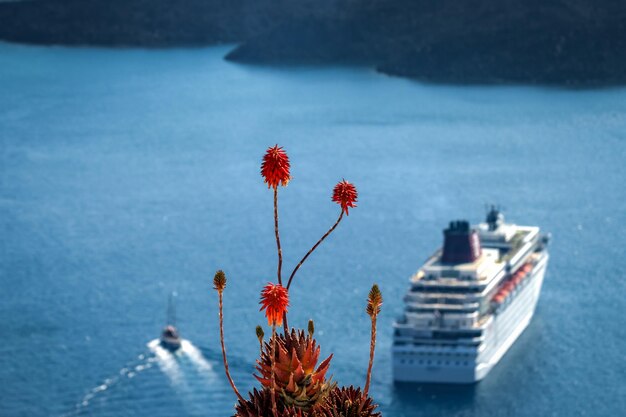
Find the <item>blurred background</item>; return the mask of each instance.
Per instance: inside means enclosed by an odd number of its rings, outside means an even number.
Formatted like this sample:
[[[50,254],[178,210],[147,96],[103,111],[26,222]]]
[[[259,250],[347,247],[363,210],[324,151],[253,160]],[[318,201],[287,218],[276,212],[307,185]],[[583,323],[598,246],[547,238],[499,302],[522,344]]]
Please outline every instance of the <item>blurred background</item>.
[[[384,295],[371,393],[385,416],[615,416],[626,410],[626,332],[623,319],[626,230],[626,92],[624,88],[626,7],[622,1],[342,1],[153,1],[43,0],[0,3],[0,224],[0,332],[0,394],[3,416],[232,416],[235,398],[224,376],[219,343],[217,296],[210,286],[214,271],[223,268],[229,280],[224,296],[226,341],[233,377],[242,392],[258,385],[251,375],[259,346],[253,328],[266,320],[258,310],[259,290],[276,275],[272,197],[258,171],[266,147],[283,145],[292,162],[292,182],[279,192],[281,235],[287,273],[336,219],[340,208],[330,201],[333,186],[343,177],[358,186],[359,204],[299,271],[291,293],[290,324],[301,327],[314,318],[323,356],[334,352],[330,373],[341,384],[364,385],[369,345],[369,319],[364,311],[368,289],[376,281]],[[452,219],[484,220],[486,203],[503,205],[507,220],[552,232],[551,261],[533,322],[484,381],[472,386],[394,385],[391,373],[392,322],[401,312],[409,278],[442,242],[442,230]],[[157,341],[166,319],[167,298],[174,291],[178,326],[184,340],[182,351],[175,356],[159,348]]]

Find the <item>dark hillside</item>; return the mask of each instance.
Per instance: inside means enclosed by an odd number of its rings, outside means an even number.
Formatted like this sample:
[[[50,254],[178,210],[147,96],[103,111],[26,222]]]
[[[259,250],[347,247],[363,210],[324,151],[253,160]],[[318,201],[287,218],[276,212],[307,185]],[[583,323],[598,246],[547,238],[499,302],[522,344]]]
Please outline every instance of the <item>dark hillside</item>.
[[[160,47],[182,45],[203,45],[230,42],[241,44],[227,56],[229,60],[266,64],[355,63],[371,65],[387,73],[440,82],[479,83],[535,83],[565,85],[609,85],[626,83],[626,1],[621,0],[244,0],[41,0],[0,4],[0,39],[18,42],[50,44]]]
[[[281,1],[227,0],[41,0],[10,3],[0,3],[0,38],[16,42],[46,44],[121,46],[150,46],[201,45],[240,41],[270,28],[272,24],[280,19],[281,7],[269,7]]]
[[[341,60],[371,63],[384,72],[440,82],[489,83],[509,82],[588,85],[621,84],[626,81],[626,1],[560,0],[471,0],[407,1],[374,0],[366,2],[345,1],[343,12],[332,18],[318,18],[299,23],[290,20],[250,39],[229,55],[230,60],[277,63],[294,61],[315,63]]]

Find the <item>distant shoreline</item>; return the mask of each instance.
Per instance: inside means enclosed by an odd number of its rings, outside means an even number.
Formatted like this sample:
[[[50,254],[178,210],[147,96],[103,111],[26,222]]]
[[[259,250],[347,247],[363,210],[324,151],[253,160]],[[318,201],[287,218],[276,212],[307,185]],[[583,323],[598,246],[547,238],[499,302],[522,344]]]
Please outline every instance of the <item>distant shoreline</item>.
[[[239,44],[232,42],[225,43],[180,45],[176,44],[168,45],[132,45],[68,44],[51,43],[47,44],[9,41],[0,39],[0,44],[20,46],[77,49],[98,49],[110,51],[133,51],[200,50],[208,48],[228,48],[225,52],[223,59],[232,63],[264,67],[277,67],[281,68],[296,67],[314,67],[343,66],[358,68],[369,68],[379,74],[391,77],[407,79],[426,84],[436,85],[459,86],[478,87],[482,86],[489,87],[538,87],[569,91],[581,90],[598,90],[620,88],[626,88],[626,82],[582,83],[549,83],[504,81],[500,80],[463,81],[456,79],[445,80],[414,76],[406,76],[388,69],[378,68],[370,64],[355,62],[328,63],[298,62],[265,63],[261,62],[247,62],[228,58],[229,53],[237,49]]]
[[[489,0],[479,0],[472,6],[459,4],[454,0],[442,0],[436,6],[428,2],[408,0],[373,0],[356,3],[342,0],[306,0],[296,3],[273,0],[189,0],[183,8],[164,0],[49,0],[9,2],[0,1],[0,40],[27,44],[127,48],[189,48],[233,44],[237,45],[224,57],[229,61],[267,65],[365,65],[385,74],[433,83],[485,85],[542,85],[569,88],[597,88],[626,85],[626,4],[605,0],[600,6],[592,0],[511,0],[505,4],[495,4]]]

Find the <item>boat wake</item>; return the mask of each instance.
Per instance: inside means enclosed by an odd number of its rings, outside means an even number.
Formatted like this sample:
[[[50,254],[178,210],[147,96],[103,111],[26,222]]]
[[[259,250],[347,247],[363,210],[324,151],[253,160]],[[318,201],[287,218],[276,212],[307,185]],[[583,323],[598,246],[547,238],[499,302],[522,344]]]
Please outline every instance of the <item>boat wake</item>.
[[[164,374],[169,378],[173,385],[180,385],[185,383],[185,374],[193,371],[208,382],[212,382],[216,380],[216,375],[213,369],[213,365],[205,358],[200,350],[189,341],[184,339],[181,342],[181,348],[174,352],[169,351],[160,345],[159,339],[154,339],[146,345],[154,355],[157,364]]]
[[[121,368],[116,374],[104,379],[102,383],[88,391],[81,400],[75,405],[73,410],[63,415],[62,417],[85,415],[91,415],[94,406],[105,406],[118,407],[112,402],[119,401],[129,402],[131,396],[138,396],[138,401],[143,402],[144,398],[170,396],[181,402],[186,411],[193,415],[200,411],[201,406],[206,413],[206,403],[210,400],[209,396],[218,391],[225,391],[225,382],[221,376],[215,372],[215,365],[205,357],[200,349],[187,340],[181,340],[181,348],[174,352],[169,351],[161,346],[158,338],[147,343],[148,350]],[[155,387],[155,380],[164,380],[157,374],[166,375],[166,384],[158,383],[159,387]]]
[[[207,377],[211,376],[211,379],[214,379],[215,375],[213,368],[210,362],[206,360],[199,349],[190,342],[183,339],[181,343],[181,349],[184,354],[195,366],[197,370]]]
[[[158,339],[155,339],[147,344],[148,347],[153,354],[157,364],[161,371],[168,377],[172,384],[178,385],[182,383],[182,376],[180,366],[177,360],[178,351],[176,352],[171,352],[161,346]]]
[[[118,371],[118,373],[107,378],[99,385],[87,392],[79,403],[77,403],[72,411],[62,415],[62,417],[74,416],[83,414],[93,401],[105,393],[126,380],[134,378],[142,372],[153,367],[156,358],[141,353],[134,361],[128,363]]]

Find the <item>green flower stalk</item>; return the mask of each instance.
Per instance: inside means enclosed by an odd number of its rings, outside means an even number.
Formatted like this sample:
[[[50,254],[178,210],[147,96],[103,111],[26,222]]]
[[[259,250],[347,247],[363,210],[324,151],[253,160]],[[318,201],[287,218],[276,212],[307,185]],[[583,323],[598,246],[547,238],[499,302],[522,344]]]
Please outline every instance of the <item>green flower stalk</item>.
[[[337,228],[343,217],[344,213],[348,215],[349,208],[354,208],[356,205],[358,194],[355,186],[344,179],[335,185],[333,192],[332,201],[340,205],[341,209],[340,215],[336,221],[331,227],[304,256],[293,270],[289,278],[286,289],[289,289],[295,275],[298,270],[306,260],[321,243]]]
[[[278,220],[278,185],[287,186],[290,180],[290,164],[288,156],[281,146],[276,145],[267,149],[266,154],[264,155],[261,167],[261,174],[269,188],[273,188],[274,208],[274,218],[275,236],[277,245],[278,257],[278,262],[277,275],[278,283],[282,285],[282,279],[281,275],[282,267],[282,252],[279,233]]]
[[[215,275],[213,280],[214,288],[218,293],[219,305],[219,316],[220,338],[223,360],[226,376],[232,388],[239,400],[243,402],[245,401],[238,391],[230,374],[229,369],[224,341],[223,318],[223,294],[226,284],[226,276],[222,270],[218,270]]]
[[[376,338],[376,328],[377,316],[380,312],[383,301],[381,293],[378,286],[374,283],[369,293],[366,309],[367,314],[371,317],[371,322],[370,354],[365,386],[363,392],[364,398],[367,398],[371,380],[371,375],[374,357]]]

